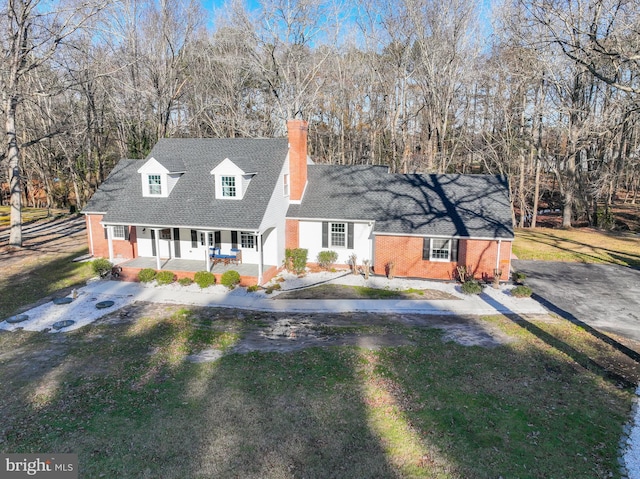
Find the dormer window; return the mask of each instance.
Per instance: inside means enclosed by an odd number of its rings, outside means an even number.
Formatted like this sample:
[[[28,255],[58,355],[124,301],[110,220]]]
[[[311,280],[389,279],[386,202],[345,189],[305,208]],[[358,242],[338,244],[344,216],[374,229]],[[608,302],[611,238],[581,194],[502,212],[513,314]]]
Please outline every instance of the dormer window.
[[[222,196],[231,198],[236,196],[236,176],[222,176],[221,178]]]
[[[163,160],[168,167],[159,162],[154,158],[150,158],[138,170],[141,176],[142,188],[142,195],[145,197],[168,197],[182,175],[185,171],[184,167],[179,160]]]
[[[215,199],[242,200],[255,173],[250,171],[245,171],[239,166],[229,159],[226,158],[211,170],[210,174],[214,176],[214,183]]]
[[[148,175],[148,179],[149,195],[162,195],[161,180],[161,175],[156,175],[152,174]]]

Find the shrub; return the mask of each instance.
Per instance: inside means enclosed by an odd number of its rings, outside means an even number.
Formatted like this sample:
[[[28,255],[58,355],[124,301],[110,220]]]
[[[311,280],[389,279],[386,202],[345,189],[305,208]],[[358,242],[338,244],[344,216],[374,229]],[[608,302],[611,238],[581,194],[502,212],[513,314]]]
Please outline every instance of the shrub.
[[[165,285],[173,283],[176,279],[176,277],[174,273],[170,271],[161,271],[157,273],[155,278],[157,282],[157,284],[161,285]]]
[[[523,285],[519,285],[511,290],[511,295],[518,298],[530,297],[532,294],[532,290],[530,287]]]
[[[259,288],[259,286],[257,285],[251,285],[246,288],[247,290],[247,292],[256,292]]]
[[[338,257],[338,253],[334,251],[320,251],[317,256],[316,261],[320,267],[324,269],[328,269],[331,265],[337,261]]]
[[[206,271],[200,271],[195,273],[194,278],[195,283],[202,289],[203,289],[216,284],[216,278],[214,274],[210,272]]]
[[[265,290],[266,294],[272,294],[273,292],[274,291],[281,290],[282,287],[281,284],[277,283],[270,286]]]
[[[221,279],[221,284],[232,290],[236,285],[240,283],[240,275],[237,271],[233,270],[229,270],[222,274]]]
[[[150,282],[154,280],[156,276],[156,271],[150,268],[146,268],[141,270],[138,274],[138,278],[140,282],[145,283],[146,283]]]
[[[182,286],[188,286],[194,283],[194,280],[188,277],[184,277],[180,279],[179,278],[178,283]]]
[[[110,272],[113,266],[111,262],[104,258],[98,258],[93,260],[91,265],[93,272],[101,277],[103,277]]]
[[[475,280],[468,280],[461,284],[461,289],[464,294],[472,295],[481,293],[483,288],[479,282]]]
[[[305,271],[307,260],[308,250],[303,248],[297,248],[293,249],[286,249],[285,254],[285,266],[288,270],[292,271],[297,274],[301,274]]]
[[[523,272],[518,271],[514,271],[512,275],[512,277],[513,281],[517,284],[522,284],[526,278],[526,274]]]

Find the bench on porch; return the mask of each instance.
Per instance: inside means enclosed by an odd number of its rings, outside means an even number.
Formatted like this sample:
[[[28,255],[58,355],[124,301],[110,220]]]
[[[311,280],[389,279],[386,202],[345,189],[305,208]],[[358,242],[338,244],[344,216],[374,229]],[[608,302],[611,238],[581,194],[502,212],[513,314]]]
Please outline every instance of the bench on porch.
[[[213,262],[213,266],[214,265],[220,262],[224,262],[224,265],[228,265],[229,263],[240,264],[242,263],[242,252],[240,249],[234,248],[231,249],[231,254],[221,254],[220,248],[215,248],[211,247],[210,250],[210,258]]]

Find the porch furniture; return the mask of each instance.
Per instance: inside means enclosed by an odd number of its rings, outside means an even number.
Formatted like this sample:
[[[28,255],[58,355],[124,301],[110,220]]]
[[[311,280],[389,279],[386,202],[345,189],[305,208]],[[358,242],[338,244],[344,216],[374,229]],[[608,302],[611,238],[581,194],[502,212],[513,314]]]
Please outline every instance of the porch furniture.
[[[241,250],[233,248],[230,252],[234,254],[221,254],[221,248],[210,248],[211,252],[210,257],[213,262],[214,267],[218,262],[223,262],[225,266],[232,262],[235,264],[241,263]]]

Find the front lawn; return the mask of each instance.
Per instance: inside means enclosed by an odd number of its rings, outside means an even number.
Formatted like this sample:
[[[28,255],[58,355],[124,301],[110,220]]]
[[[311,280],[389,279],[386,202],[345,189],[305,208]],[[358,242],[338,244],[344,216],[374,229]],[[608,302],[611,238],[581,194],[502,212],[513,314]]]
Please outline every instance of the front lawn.
[[[571,229],[567,230],[559,229],[537,228],[535,229],[522,229],[516,230],[516,237],[513,247],[513,252],[519,259],[526,260],[562,261],[615,264],[640,268],[640,236],[629,233],[619,233],[607,232],[590,229]]]
[[[82,477],[155,478],[295,478],[402,478],[601,478],[618,477],[618,444],[630,411],[633,389],[619,385],[638,380],[638,365],[581,329],[563,321],[511,319],[500,316],[481,319],[485,325],[501,329],[512,341],[492,349],[442,342],[442,331],[420,327],[409,328],[389,319],[385,328],[412,341],[413,346],[386,347],[373,350],[350,346],[310,348],[288,353],[259,352],[226,355],[214,362],[197,364],[186,361],[187,355],[211,346],[227,352],[251,328],[260,328],[274,321],[274,314],[220,309],[193,309],[137,303],[122,317],[117,311],[104,320],[68,334],[0,333],[0,382],[4,398],[0,406],[0,452],[78,452]],[[328,315],[282,315],[288,321],[326,321]],[[352,328],[366,330],[371,320],[384,321],[384,317],[370,314]],[[331,335],[330,325],[322,333]]]

